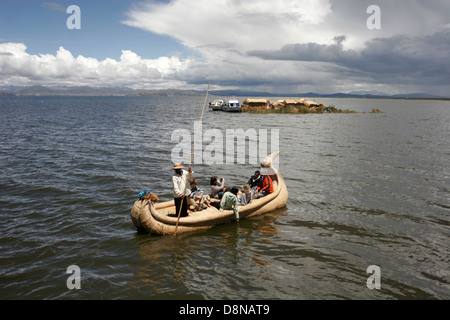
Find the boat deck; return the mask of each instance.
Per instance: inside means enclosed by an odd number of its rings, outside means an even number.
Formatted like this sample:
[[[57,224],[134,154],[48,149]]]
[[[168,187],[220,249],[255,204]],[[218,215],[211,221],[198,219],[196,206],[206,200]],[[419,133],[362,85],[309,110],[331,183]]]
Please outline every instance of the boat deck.
[[[234,210],[227,210],[221,211],[212,206],[200,211],[188,210],[188,217],[180,217],[179,221],[179,225],[197,225],[205,223],[209,225],[212,223],[221,223],[225,220],[228,221],[235,220]],[[154,218],[163,223],[171,225],[176,225],[178,215],[173,201],[169,201],[155,204],[152,214]],[[274,193],[258,199],[253,199],[251,203],[244,206],[239,206],[239,212],[240,218],[248,217],[273,198],[277,196],[280,191],[276,179],[273,180],[274,188]]]

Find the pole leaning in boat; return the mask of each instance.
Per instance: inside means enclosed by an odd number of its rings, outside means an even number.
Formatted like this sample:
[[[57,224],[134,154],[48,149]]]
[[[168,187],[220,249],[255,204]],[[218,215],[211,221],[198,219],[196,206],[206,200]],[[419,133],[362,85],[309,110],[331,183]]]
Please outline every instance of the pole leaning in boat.
[[[203,117],[208,97],[209,90],[211,81],[209,81],[206,95],[203,108],[202,111],[199,124],[197,130],[192,149],[191,153],[190,164],[189,162],[189,167],[191,167],[192,162],[196,143]],[[183,194],[184,195],[181,201],[181,203],[177,218],[176,227],[175,226],[174,236],[176,236],[179,222],[181,214],[182,206],[186,196],[185,195],[187,187],[188,179],[186,175],[186,177],[185,186]]]

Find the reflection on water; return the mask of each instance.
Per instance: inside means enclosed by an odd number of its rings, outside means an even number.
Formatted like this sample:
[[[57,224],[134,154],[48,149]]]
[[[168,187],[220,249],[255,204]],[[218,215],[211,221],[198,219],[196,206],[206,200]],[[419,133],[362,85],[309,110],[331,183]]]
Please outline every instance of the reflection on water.
[[[224,284],[234,283],[236,279],[236,274],[241,272],[242,264],[245,260],[245,268],[253,269],[255,264],[277,267],[266,261],[265,262],[259,253],[241,252],[235,249],[243,243],[247,246],[253,245],[254,232],[265,235],[273,236],[283,231],[279,228],[273,226],[273,222],[285,213],[285,209],[263,216],[222,226],[197,234],[184,234],[175,236],[157,237],[136,236],[136,240],[143,263],[135,272],[136,277],[140,281],[134,281],[132,285],[136,288],[147,286],[160,298],[167,298],[172,297],[172,289],[174,285],[185,288],[185,293],[192,297],[201,297],[207,289],[217,298],[224,299],[229,298],[234,294],[226,291],[220,292]],[[245,286],[249,281],[242,277],[240,285]],[[262,240],[270,246],[270,238]]]

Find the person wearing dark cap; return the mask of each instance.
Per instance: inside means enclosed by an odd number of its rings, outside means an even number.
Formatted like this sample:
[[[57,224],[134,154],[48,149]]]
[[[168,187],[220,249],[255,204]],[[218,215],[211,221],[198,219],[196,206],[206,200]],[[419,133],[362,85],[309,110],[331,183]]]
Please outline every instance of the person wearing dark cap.
[[[186,187],[187,182],[188,178],[192,177],[194,173],[189,165],[188,171],[182,169],[185,168],[179,163],[175,163],[173,169],[175,171],[172,178],[173,186],[173,193],[176,210],[176,215],[178,216],[181,207],[180,217],[184,217],[188,216],[187,207],[187,199],[183,198],[190,193],[190,189]]]

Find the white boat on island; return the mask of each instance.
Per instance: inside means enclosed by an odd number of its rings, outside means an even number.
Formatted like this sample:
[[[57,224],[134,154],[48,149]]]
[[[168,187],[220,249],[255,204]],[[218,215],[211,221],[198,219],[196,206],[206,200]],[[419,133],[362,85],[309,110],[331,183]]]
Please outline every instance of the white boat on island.
[[[229,101],[225,103],[222,107],[222,111],[229,112],[240,112],[241,106],[238,100],[229,100]]]

